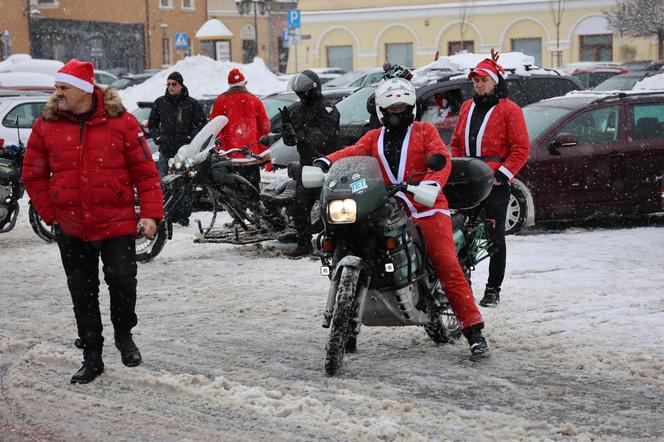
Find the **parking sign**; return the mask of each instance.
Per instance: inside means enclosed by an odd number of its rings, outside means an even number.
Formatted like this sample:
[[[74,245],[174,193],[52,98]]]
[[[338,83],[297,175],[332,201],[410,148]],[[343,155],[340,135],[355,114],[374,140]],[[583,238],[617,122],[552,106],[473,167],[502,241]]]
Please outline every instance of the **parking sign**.
[[[288,12],[288,27],[291,29],[299,29],[301,26],[301,16],[300,9],[289,9]]]

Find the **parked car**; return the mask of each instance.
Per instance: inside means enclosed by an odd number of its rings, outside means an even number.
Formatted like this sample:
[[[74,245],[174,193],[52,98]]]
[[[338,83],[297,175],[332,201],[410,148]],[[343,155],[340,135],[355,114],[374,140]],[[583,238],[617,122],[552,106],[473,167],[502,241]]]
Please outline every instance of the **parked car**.
[[[51,92],[55,90],[54,83],[55,83],[54,76],[48,74],[32,72],[4,72],[0,74],[0,90],[10,90],[15,91],[19,90],[28,91],[34,91]]]
[[[462,103],[474,95],[474,89],[466,74],[448,73],[441,77],[421,83],[414,80],[417,92],[417,119],[430,122],[436,126],[445,143],[449,144],[454,128],[459,109]],[[524,106],[546,98],[563,95],[570,91],[582,89],[580,83],[572,77],[553,74],[540,74],[527,76],[516,74],[512,74],[506,79],[510,95],[510,99],[520,106]],[[338,103],[337,107],[341,115],[340,121],[341,127],[341,141],[343,145],[350,145],[356,142],[368,129],[370,115],[365,102],[374,91],[376,86],[372,85],[358,90]],[[452,115],[441,119],[441,108],[442,96],[451,102]]]
[[[95,69],[94,72],[94,80],[96,84],[103,86],[107,86],[111,85],[114,81],[118,80],[118,77],[114,75],[109,72],[103,70],[99,70]]]
[[[386,72],[381,68],[370,68],[372,69],[367,69],[348,72],[324,84],[324,88],[341,87],[354,88],[358,88],[366,86],[381,80]]]
[[[11,90],[0,90],[0,138],[4,139],[6,145],[18,143],[19,139],[26,145],[31,132],[33,123],[37,118],[41,116],[42,110],[49,98],[51,94],[36,92],[21,91]]]
[[[552,220],[559,221],[611,215],[635,215],[661,211],[664,186],[664,92],[639,92],[604,94],[591,94],[584,92],[546,100],[524,107],[524,113],[531,141],[530,158],[515,180],[508,212],[508,230],[511,234],[526,225]]]
[[[152,72],[146,72],[148,73],[134,74],[128,75],[118,79],[110,84],[110,87],[119,90],[140,84],[152,77],[156,74]]]
[[[631,72],[638,71],[648,71],[657,70],[661,69],[664,64],[664,60],[652,61],[654,60],[642,60],[638,61],[635,61],[623,63],[619,65],[627,69]]]
[[[615,76],[629,72],[626,68],[620,66],[610,65],[597,65],[591,67],[575,69],[568,73],[579,81],[584,89],[591,89],[595,87],[606,80]]]
[[[660,72],[654,71],[631,71],[627,73],[614,76],[604,81],[593,88],[594,91],[618,91],[620,90],[625,91],[633,89],[636,83],[648,77],[658,74]]]

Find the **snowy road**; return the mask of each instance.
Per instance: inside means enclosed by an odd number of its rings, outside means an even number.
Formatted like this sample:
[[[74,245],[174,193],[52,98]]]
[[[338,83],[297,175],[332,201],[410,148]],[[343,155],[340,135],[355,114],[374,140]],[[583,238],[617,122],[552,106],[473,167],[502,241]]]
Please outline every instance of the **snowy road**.
[[[80,350],[74,349],[75,324],[56,245],[42,242],[30,229],[24,210],[15,230],[0,237],[0,440],[156,440],[301,441],[374,440],[378,441],[501,440],[664,440],[664,229],[658,227],[610,230],[570,230],[508,238],[508,277],[504,287],[504,303],[496,310],[484,310],[492,357],[480,362],[469,361],[466,341],[437,348],[420,328],[363,328],[356,354],[346,356],[340,377],[330,379],[322,372],[327,331],[319,326],[327,285],[314,260],[287,261],[273,247],[192,244],[193,228],[177,228],[174,239],[154,262],[139,266],[138,326],[134,332],[145,362],[137,368],[124,367],[113,345],[106,290],[101,292],[106,340],[104,374],[90,385],[70,386],[69,379],[81,362]],[[487,273],[484,262],[473,277],[475,290],[480,291]]]

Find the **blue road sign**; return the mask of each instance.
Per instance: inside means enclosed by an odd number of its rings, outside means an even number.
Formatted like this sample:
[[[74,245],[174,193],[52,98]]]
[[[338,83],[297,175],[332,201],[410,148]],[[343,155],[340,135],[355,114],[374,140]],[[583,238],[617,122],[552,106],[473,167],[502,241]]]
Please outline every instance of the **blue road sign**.
[[[185,49],[189,47],[189,42],[188,35],[185,33],[176,33],[175,36],[175,45],[176,49]]]
[[[288,12],[288,27],[291,29],[297,29],[301,28],[301,14],[300,9],[289,9]]]

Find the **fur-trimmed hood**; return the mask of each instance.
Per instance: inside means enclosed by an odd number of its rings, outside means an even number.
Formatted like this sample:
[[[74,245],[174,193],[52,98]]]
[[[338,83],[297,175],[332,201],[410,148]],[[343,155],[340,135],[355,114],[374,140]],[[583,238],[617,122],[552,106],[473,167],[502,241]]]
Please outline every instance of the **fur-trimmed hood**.
[[[115,89],[95,86],[94,93],[98,100],[101,98],[103,102],[103,108],[107,117],[114,118],[123,114],[126,110],[122,103],[122,100],[118,93]],[[58,108],[58,98],[54,92],[43,109],[42,114],[43,119],[52,121],[57,120],[61,117],[61,113]]]

